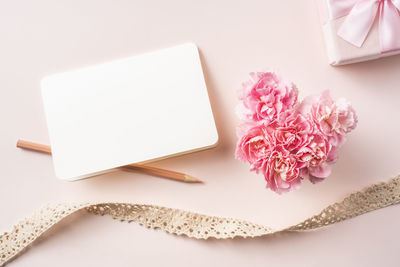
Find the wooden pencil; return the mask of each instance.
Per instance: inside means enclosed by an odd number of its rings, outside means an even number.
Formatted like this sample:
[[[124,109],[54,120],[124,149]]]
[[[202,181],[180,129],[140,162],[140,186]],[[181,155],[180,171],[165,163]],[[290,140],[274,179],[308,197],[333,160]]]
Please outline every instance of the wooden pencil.
[[[160,177],[166,178],[183,182],[192,183],[202,183],[202,181],[196,178],[186,174],[174,171],[164,169],[146,165],[140,164],[132,164],[120,167],[124,169],[136,170]],[[26,149],[38,152],[49,154],[51,155],[51,147],[43,144],[40,144],[24,140],[17,140],[17,147]]]

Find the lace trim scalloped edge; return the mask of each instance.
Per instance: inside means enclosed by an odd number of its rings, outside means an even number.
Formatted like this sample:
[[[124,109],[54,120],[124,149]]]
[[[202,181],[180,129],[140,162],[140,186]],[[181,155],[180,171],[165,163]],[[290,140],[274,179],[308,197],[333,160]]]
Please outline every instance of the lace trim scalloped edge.
[[[364,213],[395,204],[400,203],[400,175],[388,181],[372,185],[358,192],[349,195],[341,201],[328,206],[319,213],[295,225],[282,229],[275,230],[267,226],[261,225],[238,219],[210,216],[182,210],[152,205],[123,203],[63,203],[46,205],[27,218],[14,225],[11,231],[0,235],[0,267],[16,256],[50,228],[66,217],[80,210],[85,209],[92,214],[101,215],[109,215],[116,219],[123,221],[134,222],[149,228],[162,230],[168,233],[179,235],[184,235],[190,238],[201,239],[213,238],[222,239],[241,237],[258,237],[284,231],[301,231],[315,229],[342,221],[360,215]]]

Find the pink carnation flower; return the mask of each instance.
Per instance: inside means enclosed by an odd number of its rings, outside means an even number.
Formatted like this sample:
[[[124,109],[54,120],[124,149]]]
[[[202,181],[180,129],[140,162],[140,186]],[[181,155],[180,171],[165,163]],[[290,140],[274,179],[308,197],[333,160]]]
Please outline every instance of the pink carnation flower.
[[[302,115],[298,113],[294,110],[289,110],[282,114],[281,117],[277,123],[276,129],[274,133],[276,139],[279,145],[281,145],[285,150],[290,151],[297,151],[310,143],[313,137],[314,128],[313,127],[313,123],[307,119]]]
[[[306,170],[302,170],[302,177],[309,179],[313,177],[321,178],[325,178],[329,176],[331,172],[331,168],[328,162],[334,161],[337,154],[333,155],[333,154],[330,155],[332,149],[332,145],[328,141],[327,139],[320,134],[314,134],[312,139],[310,143],[298,150],[297,155],[299,161],[304,162],[306,166]]]
[[[259,73],[250,73],[251,80],[243,84],[240,97],[242,103],[239,107],[239,114],[244,116],[245,118],[256,121],[265,120],[269,122],[275,120],[282,111],[293,107],[297,100],[298,94],[298,90],[294,84],[285,80],[280,76],[271,72],[264,72],[266,73],[259,72]]]
[[[264,175],[267,182],[267,187],[279,194],[285,192],[296,189],[301,185],[301,179],[299,175],[300,171],[299,163],[296,157],[292,154],[288,153],[284,150],[278,147],[278,149],[272,152],[268,160],[265,165]]]
[[[249,122],[247,122],[238,127],[238,133],[239,139],[236,150],[236,158],[242,161],[250,163],[251,167],[251,170],[258,171],[263,163],[269,156],[275,148],[275,141],[269,129],[263,125]]]
[[[354,109],[349,101],[343,98],[339,98],[336,102],[335,108],[336,106],[335,112],[337,115],[337,122],[334,129],[337,133],[344,135],[355,129],[358,122],[358,119],[356,113]]]
[[[343,98],[334,103],[331,97],[329,91],[325,91],[319,96],[310,96],[304,99],[299,108],[300,112],[305,115],[311,117],[322,134],[328,137],[331,144],[338,147],[344,143],[346,139],[345,135],[356,127],[358,120],[355,111],[349,102]]]

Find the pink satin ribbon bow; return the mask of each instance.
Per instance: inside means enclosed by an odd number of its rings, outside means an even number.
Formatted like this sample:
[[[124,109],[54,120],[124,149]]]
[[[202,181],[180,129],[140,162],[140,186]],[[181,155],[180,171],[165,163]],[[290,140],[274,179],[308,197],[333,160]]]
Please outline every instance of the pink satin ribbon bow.
[[[345,40],[358,47],[361,47],[374,23],[376,15],[379,13],[379,36],[381,51],[383,53],[388,53],[400,49],[400,0],[326,0],[328,5],[328,14],[331,19],[336,19],[347,15],[346,19],[339,29],[338,31],[338,35]]]

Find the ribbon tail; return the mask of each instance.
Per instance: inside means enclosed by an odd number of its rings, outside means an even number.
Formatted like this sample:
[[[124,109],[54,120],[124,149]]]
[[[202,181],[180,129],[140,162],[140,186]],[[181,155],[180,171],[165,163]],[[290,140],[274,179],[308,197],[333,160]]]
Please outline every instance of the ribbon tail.
[[[399,12],[394,4],[399,5],[399,1],[393,1],[393,3],[390,1],[384,1],[380,10],[379,25],[379,34],[381,49],[382,53],[389,53],[396,50],[400,50],[400,16]]]
[[[358,1],[349,14],[346,18],[344,22],[339,29],[338,34],[341,38],[358,47],[361,47],[365,40],[375,20],[378,11],[379,5],[379,1],[375,0],[370,1]]]

